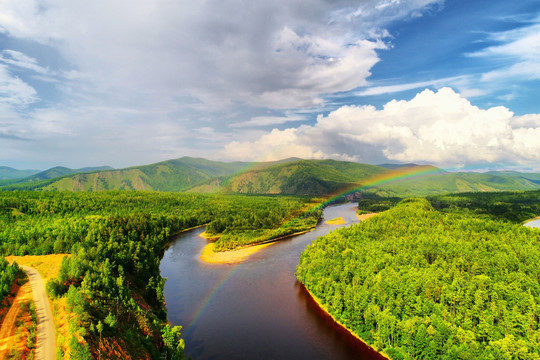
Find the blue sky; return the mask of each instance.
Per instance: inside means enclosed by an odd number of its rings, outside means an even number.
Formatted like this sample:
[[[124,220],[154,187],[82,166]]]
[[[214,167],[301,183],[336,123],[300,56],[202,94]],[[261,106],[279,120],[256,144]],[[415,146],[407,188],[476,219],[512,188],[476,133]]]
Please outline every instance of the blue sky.
[[[198,156],[218,160],[266,161],[295,156],[306,158],[330,158],[368,163],[397,162],[429,163],[449,169],[513,169],[540,172],[540,3],[536,0],[519,1],[367,0],[186,1],[154,0],[72,2],[68,0],[5,0],[0,3],[0,165],[42,169],[58,165],[73,167],[105,165],[121,167],[150,163],[183,156]]]

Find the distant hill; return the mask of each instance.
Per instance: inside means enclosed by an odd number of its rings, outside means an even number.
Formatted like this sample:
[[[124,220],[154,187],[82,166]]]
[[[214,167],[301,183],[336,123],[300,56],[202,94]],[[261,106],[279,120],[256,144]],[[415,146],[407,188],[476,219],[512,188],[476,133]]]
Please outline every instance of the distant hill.
[[[503,175],[504,177],[511,178],[518,180],[525,180],[538,184],[540,184],[540,174],[538,173],[524,173],[513,171],[508,171],[504,172],[489,172],[485,174],[491,174],[496,176],[500,176]]]
[[[254,164],[252,168],[237,175],[222,179],[216,179],[189,190],[195,192],[217,191],[227,193],[260,194],[314,195],[326,195],[335,193],[352,186],[362,179],[381,173],[387,170],[377,166],[332,160],[297,160],[291,159],[292,161],[285,162],[263,163]]]
[[[232,163],[217,162],[198,158],[183,157],[179,159],[165,161],[153,164],[133,167],[118,170],[110,169],[63,175],[50,181],[39,183],[37,187],[30,184],[26,184],[31,189],[67,191],[129,190],[168,191],[178,192],[183,191],[195,185],[216,177],[230,175],[249,165],[249,163],[236,162]],[[18,184],[17,189],[23,189],[27,187],[23,184]]]
[[[383,164],[376,165],[387,169],[395,170],[396,169],[412,167],[418,166],[420,165],[412,163],[402,164],[392,164],[387,163]]]
[[[214,193],[268,194],[320,196],[336,195],[340,193],[350,192],[357,188],[364,192],[385,196],[402,197],[435,195],[444,193],[540,189],[540,174],[512,172],[467,173],[452,173],[427,165],[403,164],[385,164],[379,166],[332,160],[304,160],[292,158],[271,162],[246,163],[242,162],[225,163],[198,158],[183,157],[158,163],[115,170],[114,169],[88,168],[75,170],[58,167],[21,179],[0,181],[0,190],[49,190],[72,191],[127,190]]]
[[[38,173],[42,170],[19,170],[9,167],[4,166],[0,166],[0,180],[6,180],[24,178]]]
[[[44,171],[39,171],[28,176],[19,178],[14,178],[7,180],[0,181],[0,186],[14,185],[16,187],[20,184],[33,183],[37,182],[41,184],[45,184],[41,181],[46,180],[53,179],[72,174],[80,173],[103,170],[108,170],[113,168],[107,166],[102,166],[98,167],[89,167],[77,169],[72,169],[64,167],[54,167]],[[34,184],[30,187],[35,187]]]
[[[462,192],[483,192],[513,190],[529,190],[540,189],[540,182],[533,179],[540,178],[540,174],[533,174],[517,173],[511,175],[505,172],[476,173],[458,172],[460,173],[444,172],[439,172],[415,178],[411,178],[388,183],[369,190],[381,196],[396,196],[400,197],[433,195],[440,194]]]
[[[27,179],[27,181],[36,181],[56,178],[67,175],[97,171],[108,170],[112,170],[113,168],[109,166],[103,166],[99,167],[88,167],[77,169],[72,169],[64,167],[54,167],[45,171],[39,173]]]

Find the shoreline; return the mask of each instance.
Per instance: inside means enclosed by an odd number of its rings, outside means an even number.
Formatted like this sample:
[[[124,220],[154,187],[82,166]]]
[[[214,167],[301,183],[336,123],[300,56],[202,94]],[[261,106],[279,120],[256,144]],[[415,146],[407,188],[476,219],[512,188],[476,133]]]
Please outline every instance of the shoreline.
[[[314,294],[310,292],[308,288],[302,283],[299,280],[298,282],[312,301],[317,305],[320,311],[321,311],[328,317],[338,326],[345,331],[345,332],[359,341],[364,345],[374,352],[375,352],[385,359],[389,359],[386,354],[378,351],[372,346],[370,345],[342,323],[338,320],[331,314]]]
[[[213,251],[214,246],[213,242],[206,245],[202,249],[199,257],[203,262],[211,264],[236,264],[245,261],[251,255],[276,242],[296,236],[305,234],[316,229],[316,226],[314,228],[270,239],[255,243],[233,250],[218,252]],[[363,221],[368,219],[378,214],[379,213],[369,213],[360,215],[356,214],[358,220]],[[208,241],[216,241],[221,236],[209,236],[204,232],[198,235]],[[190,229],[182,230],[186,231],[201,227],[206,225],[202,225]],[[330,222],[337,219],[333,219],[325,222],[328,224],[334,224]],[[336,218],[340,220],[344,218]]]
[[[211,242],[206,245],[202,249],[199,257],[203,262],[211,264],[235,264],[240,263],[244,261],[254,254],[258,252],[264,248],[272,245],[272,243],[261,244],[252,246],[249,246],[229,251],[216,252],[212,249],[214,249],[214,244],[215,243]]]
[[[358,220],[363,221],[368,219],[378,214],[379,213],[374,212],[373,213],[369,213],[360,215],[357,213],[356,214],[356,218],[357,216]]]
[[[201,237],[209,241],[215,241],[217,240],[222,236],[218,235],[210,235],[205,231],[200,234],[199,233],[199,237]]]
[[[213,264],[236,264],[245,261],[253,254],[279,241],[295,236],[301,235],[312,231],[316,228],[307,230],[263,241],[232,250],[226,251],[216,252],[213,250],[214,246],[213,242],[206,245],[202,249],[199,257],[203,262]],[[212,241],[212,240],[202,234],[198,235],[209,241]]]
[[[202,227],[206,226],[208,224],[202,224],[204,225],[199,225],[192,227],[177,231],[172,234],[168,235],[171,237],[173,237],[182,233],[192,230]]]
[[[524,225],[528,223],[533,221],[540,220],[540,216],[539,216],[529,219],[526,220],[521,223]]]

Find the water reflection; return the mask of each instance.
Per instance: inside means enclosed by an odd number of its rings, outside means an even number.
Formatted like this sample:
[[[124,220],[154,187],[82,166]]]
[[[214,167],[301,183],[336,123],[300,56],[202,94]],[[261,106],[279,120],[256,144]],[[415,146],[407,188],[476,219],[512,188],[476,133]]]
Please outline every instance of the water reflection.
[[[164,290],[169,320],[173,325],[184,325],[183,333],[186,343],[186,355],[195,359],[372,359],[381,358],[369,348],[351,336],[322,312],[294,277],[295,268],[302,250],[317,237],[341,226],[321,223],[315,231],[279,242],[261,251],[240,265],[219,265],[202,263],[199,259],[200,252],[206,241],[197,236],[205,229],[197,229],[180,235],[165,253],[161,263],[162,275],[168,278]],[[352,204],[326,208],[324,214],[326,220],[342,216],[350,224],[357,221]]]

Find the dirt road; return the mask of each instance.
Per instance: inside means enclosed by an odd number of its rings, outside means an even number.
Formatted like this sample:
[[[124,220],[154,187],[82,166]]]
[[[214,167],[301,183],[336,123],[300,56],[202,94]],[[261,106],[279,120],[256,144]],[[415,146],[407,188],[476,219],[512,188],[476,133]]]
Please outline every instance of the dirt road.
[[[56,360],[56,335],[54,322],[51,307],[46,292],[43,280],[39,273],[34,269],[30,267],[22,265],[19,265],[25,272],[29,278],[36,309],[37,321],[37,337],[36,360]]]

